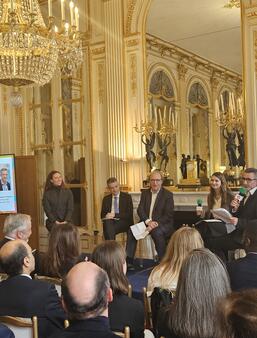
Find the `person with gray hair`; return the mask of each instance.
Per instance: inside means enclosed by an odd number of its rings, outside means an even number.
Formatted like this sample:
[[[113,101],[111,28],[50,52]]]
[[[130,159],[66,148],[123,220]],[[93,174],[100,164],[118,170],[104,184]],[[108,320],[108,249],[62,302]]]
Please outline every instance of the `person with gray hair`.
[[[11,214],[7,216],[4,223],[3,232],[5,237],[0,241],[0,248],[6,243],[11,240],[20,239],[21,239],[27,242],[32,232],[31,218],[32,217],[26,214],[21,214],[17,213],[19,214]]]
[[[117,336],[110,330],[108,316],[108,303],[112,301],[112,292],[110,285],[109,279],[106,272],[94,263],[90,262],[82,262],[75,265],[68,273],[62,284],[62,300],[63,306],[68,315],[70,323],[69,327],[61,332],[52,336],[52,338],[81,338],[85,337],[90,338],[112,338]]]
[[[185,259],[182,265],[179,276],[176,292],[176,296],[173,303],[159,315],[158,331],[159,335],[168,338],[196,337],[201,338],[210,338],[217,337],[217,325],[216,321],[217,305],[220,299],[227,296],[230,292],[230,285],[228,275],[226,269],[223,264],[217,256],[209,250],[204,248],[192,250]]]

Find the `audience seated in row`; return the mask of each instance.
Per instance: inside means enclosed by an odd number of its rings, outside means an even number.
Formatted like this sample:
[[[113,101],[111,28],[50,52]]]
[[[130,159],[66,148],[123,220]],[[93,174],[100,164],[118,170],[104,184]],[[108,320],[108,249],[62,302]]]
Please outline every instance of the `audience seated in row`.
[[[234,292],[230,294],[225,298],[220,301],[218,305],[218,310],[217,325],[220,330],[219,335],[218,333],[217,338],[257,338],[257,289],[250,289],[244,291],[238,292]]]
[[[77,264],[69,271],[62,284],[62,299],[63,305],[67,313],[70,326],[57,334],[52,335],[51,338],[107,338],[118,337],[110,330],[108,318],[108,303],[112,301],[112,292],[107,274],[105,271],[95,264],[91,262],[82,262]]]
[[[203,247],[203,241],[200,234],[196,229],[188,227],[182,227],[175,232],[172,236],[168,244],[165,255],[162,260],[160,264],[154,268],[149,277],[148,281],[147,290],[149,296],[153,291],[155,287],[157,287],[171,291],[176,291],[178,277],[180,270],[183,261],[190,251],[194,249],[201,248]]]
[[[237,291],[252,288],[257,288],[257,221],[253,220],[248,223],[244,232],[243,239],[244,247],[247,253],[246,257],[241,258],[227,263],[227,268],[230,278],[232,291]]]
[[[45,254],[41,255],[38,274],[53,277],[63,278],[74,265],[79,262],[85,260],[85,255],[81,253],[80,239],[79,232],[78,228],[70,223],[60,224],[53,226],[49,236],[49,240],[48,249]]]
[[[39,332],[39,338],[46,338],[52,333],[57,331],[62,328],[66,317],[56,290],[54,285],[37,280],[33,280],[30,275],[33,271],[35,266],[35,261],[30,246],[24,240],[12,240],[3,245],[0,251],[0,263],[4,272],[8,274],[9,278],[0,283],[0,316],[8,316],[29,317],[38,316]]]
[[[92,254],[92,262],[93,262],[106,271],[109,277],[111,286],[113,293],[113,299],[109,306],[109,310],[110,326],[113,331],[123,331],[125,326],[129,326],[132,338],[144,338],[144,309],[141,301],[128,297],[128,280],[125,274],[127,270],[126,261],[126,254],[124,249],[120,244],[112,240],[110,241],[106,241],[98,245],[94,250]]]
[[[185,258],[180,271],[176,293],[176,296],[173,303],[161,313],[160,312],[158,327],[159,336],[163,336],[166,338],[189,338],[193,337],[202,338],[212,338],[217,337],[217,331],[216,314],[217,304],[219,300],[230,292],[230,286],[227,272],[222,263],[216,255],[207,249],[202,248],[194,250]]]

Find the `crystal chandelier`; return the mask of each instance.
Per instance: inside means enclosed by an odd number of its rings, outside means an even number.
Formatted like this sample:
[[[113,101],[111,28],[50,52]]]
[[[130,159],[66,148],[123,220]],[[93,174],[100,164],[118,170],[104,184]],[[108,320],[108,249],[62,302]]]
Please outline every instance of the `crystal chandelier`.
[[[240,0],[231,0],[225,5],[223,6],[226,8],[234,8],[232,7],[240,8]]]
[[[38,0],[0,0],[0,83],[11,86],[17,87],[27,85],[43,85],[49,82],[53,76],[57,66],[66,75],[70,75],[75,68],[81,63],[83,58],[79,28],[79,17],[78,8],[74,6],[73,0],[69,3],[70,13],[70,22],[67,22],[65,16],[65,0],[61,0],[61,25],[60,29],[54,24],[55,20],[52,13],[52,0],[48,0],[48,9],[49,21],[47,27],[44,21],[39,6]]]

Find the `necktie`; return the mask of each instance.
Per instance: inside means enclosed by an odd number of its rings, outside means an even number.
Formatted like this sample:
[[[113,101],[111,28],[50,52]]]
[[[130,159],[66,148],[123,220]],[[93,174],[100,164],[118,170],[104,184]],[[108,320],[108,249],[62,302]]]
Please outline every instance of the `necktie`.
[[[118,197],[119,196],[114,196],[114,210],[115,214],[118,214],[119,212]]]
[[[245,205],[247,201],[250,196],[251,195],[249,191],[248,191],[244,200],[244,205]]]

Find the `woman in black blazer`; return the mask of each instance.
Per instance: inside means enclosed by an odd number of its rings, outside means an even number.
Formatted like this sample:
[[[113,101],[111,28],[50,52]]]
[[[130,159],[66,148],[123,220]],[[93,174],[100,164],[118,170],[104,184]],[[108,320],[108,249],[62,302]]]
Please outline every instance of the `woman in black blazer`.
[[[113,300],[109,305],[109,316],[111,329],[114,331],[124,331],[124,326],[130,326],[131,338],[144,338],[144,309],[141,301],[128,297],[128,280],[125,274],[127,270],[126,261],[126,256],[125,251],[121,245],[115,241],[110,240],[102,243],[95,248],[92,254],[92,261],[106,271],[109,277],[111,286],[113,293]]]

